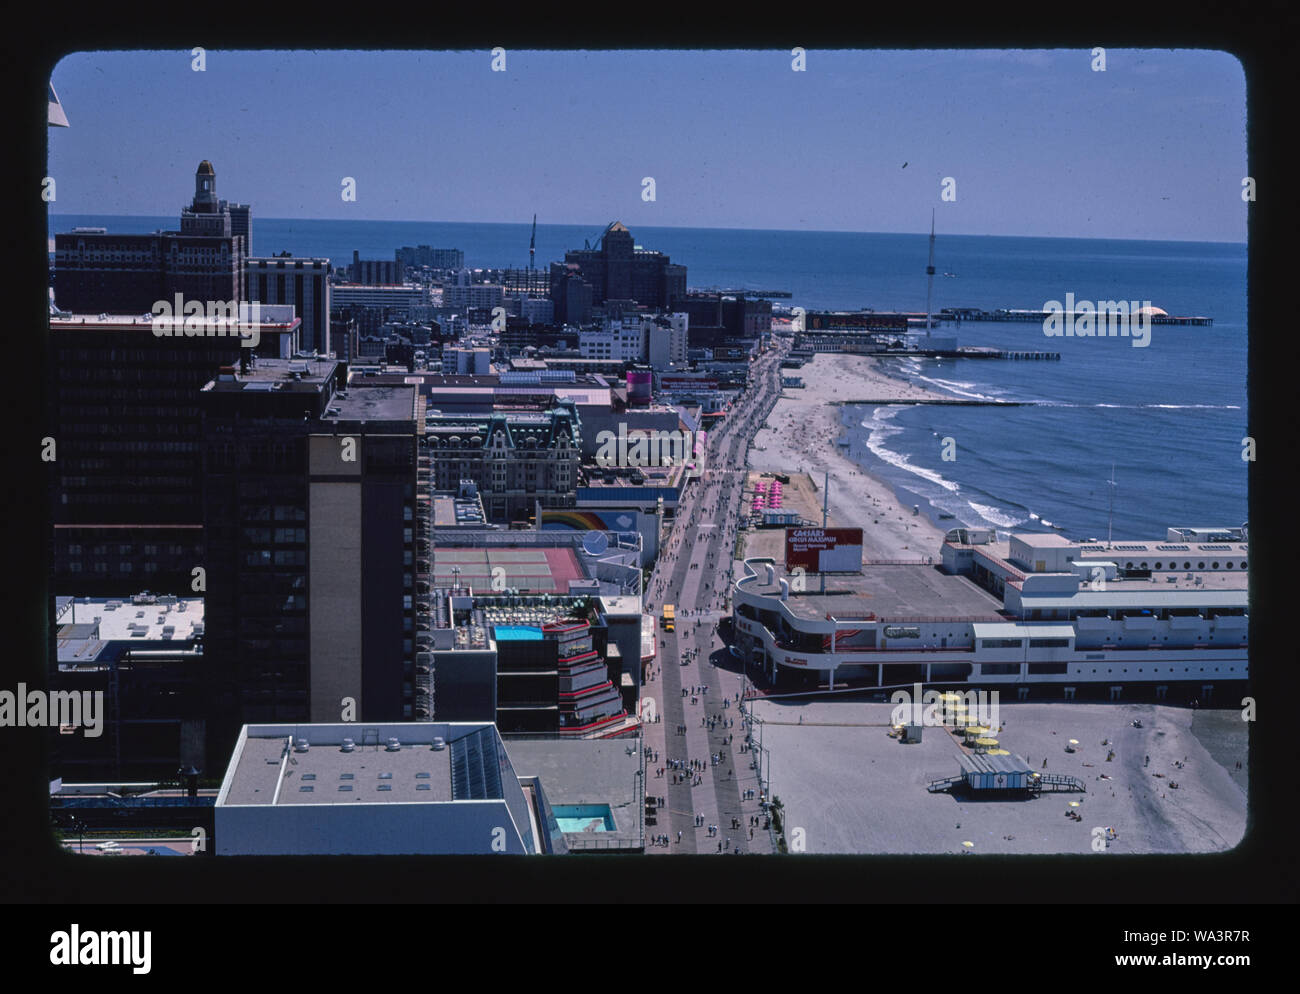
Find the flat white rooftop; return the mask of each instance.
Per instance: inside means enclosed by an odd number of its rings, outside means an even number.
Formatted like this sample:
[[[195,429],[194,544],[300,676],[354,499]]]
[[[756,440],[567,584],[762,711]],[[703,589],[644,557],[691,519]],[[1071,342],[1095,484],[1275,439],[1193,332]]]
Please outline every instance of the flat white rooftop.
[[[617,617],[642,613],[643,608],[641,598],[628,595],[616,595],[612,596],[602,596],[600,600],[602,608],[606,614]]]
[[[493,723],[451,723],[421,722],[417,723],[350,723],[246,726],[229,765],[218,801],[219,806],[334,804],[432,803],[503,798],[498,750],[503,748]],[[458,761],[463,766],[459,788],[452,767]],[[399,748],[390,750],[390,740],[396,738]]]
[[[56,622],[57,626],[72,625],[97,625],[99,641],[123,640],[139,641],[160,640],[188,640],[203,634],[204,618],[204,603],[202,598],[182,599],[158,596],[153,603],[133,603],[131,598],[74,598],[68,603],[62,603]]]

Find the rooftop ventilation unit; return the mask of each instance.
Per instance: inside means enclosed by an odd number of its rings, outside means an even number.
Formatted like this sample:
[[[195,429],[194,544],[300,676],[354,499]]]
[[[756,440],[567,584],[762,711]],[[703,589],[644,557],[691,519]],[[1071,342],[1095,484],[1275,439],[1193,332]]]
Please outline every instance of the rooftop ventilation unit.
[[[347,737],[342,740],[341,747],[341,751],[347,753],[353,752],[355,748],[355,744],[354,739]]]
[[[294,752],[305,753],[309,751],[309,743],[307,739],[301,737],[294,740]]]
[[[433,738],[432,743],[432,749],[435,751],[440,751],[446,748],[446,743],[443,737],[438,736]]]
[[[391,752],[399,751],[401,747],[399,739],[395,737],[391,737],[387,740],[386,751]]]

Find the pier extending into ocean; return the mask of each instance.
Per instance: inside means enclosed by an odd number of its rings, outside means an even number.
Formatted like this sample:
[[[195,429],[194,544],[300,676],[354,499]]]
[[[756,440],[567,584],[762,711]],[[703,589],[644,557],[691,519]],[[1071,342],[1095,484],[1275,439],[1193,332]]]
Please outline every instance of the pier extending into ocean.
[[[958,348],[957,355],[964,358],[976,358],[1020,360],[1060,360],[1062,355],[1058,352],[1034,351],[1009,351],[986,347],[973,346]]]
[[[1010,351],[976,346],[953,349],[871,349],[847,343],[844,347],[836,349],[820,349],[795,355],[795,361],[811,359],[816,354],[830,352],[845,354],[884,357],[918,356],[929,358],[949,358],[1035,360],[1055,361],[1061,359],[1061,353],[1040,351]]]
[[[765,290],[738,288],[701,287],[688,287],[688,293],[704,293],[717,294],[725,296],[744,296],[748,298],[787,299],[792,298],[792,292],[779,290]]]
[[[982,322],[1042,322],[1053,316],[1070,322],[1085,315],[1096,320],[1099,312],[1061,312],[1038,310],[1010,309],[997,309],[990,311],[974,308],[943,308],[935,316],[938,320],[959,323],[963,321]],[[1153,325],[1213,326],[1213,318],[1201,316],[1174,316],[1163,314],[1150,314],[1146,319]],[[1106,312],[1102,311],[1100,316],[1104,319]]]

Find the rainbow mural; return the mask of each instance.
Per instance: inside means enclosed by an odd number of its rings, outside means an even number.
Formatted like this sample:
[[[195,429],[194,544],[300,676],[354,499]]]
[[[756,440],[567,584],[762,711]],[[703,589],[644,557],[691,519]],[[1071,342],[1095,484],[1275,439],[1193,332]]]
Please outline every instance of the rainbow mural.
[[[642,512],[632,510],[614,509],[606,511],[560,510],[542,510],[541,530],[559,530],[631,532],[638,531]]]

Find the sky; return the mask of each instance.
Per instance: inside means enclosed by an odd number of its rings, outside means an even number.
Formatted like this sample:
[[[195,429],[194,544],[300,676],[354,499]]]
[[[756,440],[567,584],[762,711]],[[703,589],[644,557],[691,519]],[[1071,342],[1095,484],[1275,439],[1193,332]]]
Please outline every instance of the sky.
[[[55,214],[172,215],[192,199],[194,170],[203,158],[214,162],[219,197],[252,205],[254,217],[528,223],[603,225],[612,217],[645,226],[915,233],[936,208],[940,230],[953,234],[1245,242],[1246,92],[1244,72],[1233,55],[1211,51],[1106,50],[1104,72],[1090,49],[1042,51],[807,51],[804,71],[793,71],[791,51],[505,52],[505,71],[492,71],[492,52],[206,51],[204,71],[194,71],[192,52],[78,52],[61,59],[51,76],[71,127],[49,129],[49,174],[56,182]],[[355,180],[356,201],[342,200],[344,177]],[[654,200],[643,197],[645,177],[654,178]]]

